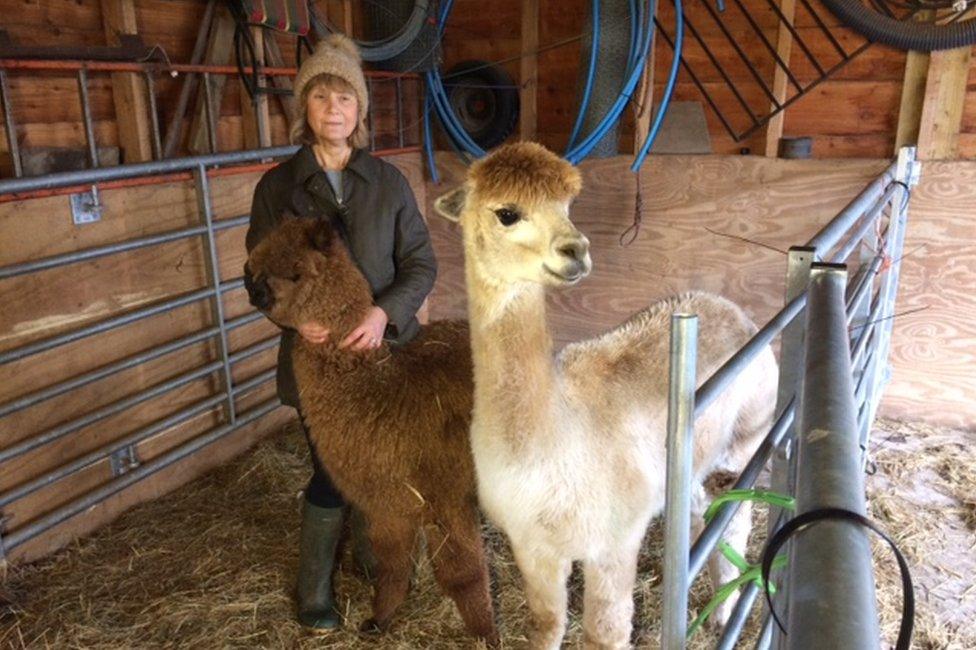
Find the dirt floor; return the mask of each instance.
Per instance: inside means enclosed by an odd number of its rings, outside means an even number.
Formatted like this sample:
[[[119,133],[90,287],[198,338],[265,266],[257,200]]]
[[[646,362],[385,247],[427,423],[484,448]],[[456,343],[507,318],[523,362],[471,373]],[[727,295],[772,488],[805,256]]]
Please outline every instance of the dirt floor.
[[[305,443],[292,425],[227,466],[165,497],[132,510],[108,527],[39,563],[7,568],[0,589],[0,648],[466,648],[479,646],[466,638],[451,601],[441,595],[425,560],[418,560],[414,586],[391,632],[382,637],[361,637],[353,631],[368,615],[370,588],[353,570],[347,555],[338,579],[338,592],[348,624],[343,630],[319,638],[306,634],[294,620],[291,591],[295,581],[300,491],[309,472]],[[976,648],[976,585],[976,435],[882,420],[872,439],[873,474],[868,478],[871,514],[892,534],[910,560],[918,597],[915,648]],[[525,647],[526,612],[517,571],[503,536],[486,527],[494,575],[494,588],[505,648]],[[640,562],[640,581],[636,592],[635,641],[638,647],[658,647],[661,527],[652,526]],[[875,552],[882,623],[887,641],[892,641],[897,629],[901,597],[895,561],[880,543]],[[567,638],[569,648],[580,643],[581,580],[575,571],[570,583],[572,616]],[[702,608],[708,595],[704,579],[697,582],[691,608]],[[701,631],[692,639],[691,648],[712,647],[715,638]],[[758,623],[752,620],[741,646],[751,648]],[[762,545],[761,525],[756,525],[753,556]]]

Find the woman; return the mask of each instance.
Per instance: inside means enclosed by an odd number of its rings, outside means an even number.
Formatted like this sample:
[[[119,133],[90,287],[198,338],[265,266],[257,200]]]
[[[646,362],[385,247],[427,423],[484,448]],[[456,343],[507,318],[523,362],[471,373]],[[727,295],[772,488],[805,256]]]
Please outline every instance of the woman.
[[[319,44],[314,54],[303,63],[293,85],[299,108],[291,130],[291,141],[303,145],[291,158],[264,174],[255,190],[246,245],[248,252],[273,228],[284,212],[315,219],[330,219],[338,230],[372,289],[375,304],[361,324],[337,344],[352,354],[380,346],[382,338],[396,346],[411,340],[420,329],[415,314],[434,285],[436,264],[427,229],[406,179],[394,166],[370,155],[363,148],[370,142],[365,121],[368,105],[367,88],[357,47],[348,38],[335,34]],[[319,631],[336,627],[341,623],[333,600],[332,575],[345,502],[312,451],[313,474],[305,493],[301,534],[298,585],[298,619],[305,626]],[[332,334],[319,323],[310,322],[283,332],[278,359],[278,395],[284,404],[299,408],[298,394],[292,369],[291,350],[296,334],[315,344],[325,344]],[[251,296],[256,289],[245,272],[245,283]]]

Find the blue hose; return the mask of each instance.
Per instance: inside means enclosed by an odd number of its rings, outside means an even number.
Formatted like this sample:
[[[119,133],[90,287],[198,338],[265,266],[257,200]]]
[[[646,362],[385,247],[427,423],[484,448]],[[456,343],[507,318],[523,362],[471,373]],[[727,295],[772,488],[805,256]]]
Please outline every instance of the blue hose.
[[[439,183],[439,175],[437,171],[434,155],[430,118],[430,106],[431,102],[429,94],[424,103],[423,123],[424,133],[424,149],[431,177],[434,183]]]
[[[682,52],[684,24],[681,0],[674,0],[676,17],[676,34],[674,46],[674,54],[667,84],[651,128],[631,166],[631,171],[637,171],[643,162],[655,140],[663,122],[663,118],[670,102],[678,74]]]
[[[603,119],[593,132],[582,142],[566,155],[567,160],[573,164],[578,164],[596,145],[619,118],[624,109],[643,70],[653,35],[653,19],[655,4],[655,0],[649,0],[647,10],[647,18],[641,10],[642,4],[632,5],[632,13],[638,25],[638,41],[640,45],[639,51],[630,51],[625,85],[617,99]],[[645,30],[644,20],[649,21]]]
[[[592,38],[588,72],[582,97],[575,123],[566,146],[567,152],[571,150],[581,128],[590,99],[596,69],[599,44],[600,23],[599,18],[600,13],[599,0],[592,0]],[[633,46],[634,29],[632,22],[631,37],[631,45]]]

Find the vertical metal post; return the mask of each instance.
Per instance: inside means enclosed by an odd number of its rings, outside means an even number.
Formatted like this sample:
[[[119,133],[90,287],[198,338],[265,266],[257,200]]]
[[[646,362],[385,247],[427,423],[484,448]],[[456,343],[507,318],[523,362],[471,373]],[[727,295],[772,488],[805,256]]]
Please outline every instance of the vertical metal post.
[[[208,140],[211,153],[217,153],[217,127],[215,115],[215,110],[219,112],[219,107],[215,108],[213,104],[213,92],[210,73],[204,71],[203,78],[205,111],[207,124]]]
[[[889,223],[887,236],[886,251],[891,261],[888,270],[883,273],[880,284],[878,299],[881,305],[875,332],[877,343],[875,356],[877,367],[868,393],[872,396],[867,419],[867,427],[874,419],[878,401],[874,396],[879,395],[890,377],[889,352],[895,305],[897,295],[907,219],[907,189],[901,186],[892,199],[892,216]],[[916,148],[912,147],[903,147],[898,154],[895,172],[895,180],[904,184],[909,188],[917,184],[920,170],[920,163],[915,161]]]
[[[152,71],[146,70],[144,74],[146,84],[149,107],[151,132],[152,140],[153,156],[156,161],[162,159],[162,149],[159,123],[154,79]]]
[[[697,329],[698,325],[697,316],[689,314],[673,314],[671,322],[669,401],[668,410],[665,527],[665,545],[664,550],[662,650],[684,650],[687,632],[687,606],[689,582],[690,516],[695,389],[696,385]]]
[[[87,73],[84,67],[78,70],[78,80],[84,126],[91,168],[97,168],[99,164],[91,114],[89,97],[87,83]]]
[[[201,165],[194,171],[199,208],[204,217],[207,229],[208,257],[213,286],[219,289],[220,285],[220,269],[215,238],[209,182],[204,165]],[[233,393],[233,384],[230,363],[227,330],[223,309],[221,292],[217,290],[213,299],[214,308],[220,333],[221,358],[224,368],[224,377],[227,400],[228,423],[235,424],[237,419]]]
[[[403,111],[403,101],[401,77],[397,76],[395,79],[396,105],[396,126],[398,138],[398,147],[402,149],[404,146]]]
[[[90,166],[94,170],[99,167],[99,163],[90,105],[87,82],[87,70],[83,67],[78,70],[78,77],[79,89],[85,133],[89,152]],[[93,206],[96,210],[100,208],[100,202],[97,186],[92,185],[91,190]]]
[[[807,333],[797,441],[797,478],[796,499],[797,515],[821,508],[841,508],[865,514],[864,480],[861,465],[844,296],[847,275],[843,265],[815,264],[812,269],[807,301]],[[877,648],[879,636],[870,545],[865,529],[847,521],[823,521],[796,535],[791,547],[786,587],[789,605],[786,642],[788,649],[837,648],[866,649]]]
[[[0,67],[0,102],[2,102],[4,109],[4,117],[5,131],[15,177],[19,178],[22,177],[23,173],[19,150],[19,143],[17,137],[16,126],[13,115],[11,103],[11,95],[7,83],[6,70]]]
[[[801,311],[793,321],[784,328],[780,340],[780,357],[777,396],[775,413],[780,414],[798,393],[803,356],[804,326],[805,311]],[[788,252],[785,298],[787,304],[807,290],[810,269],[816,254],[815,248],[794,246]],[[792,494],[791,462],[797,417],[783,436],[781,443],[772,454],[771,469],[771,490],[783,494]],[[769,505],[767,532],[770,537],[780,525],[781,509]],[[770,647],[778,647],[780,633],[775,627],[771,632]],[[773,599],[780,611],[788,610],[788,604],[781,595]]]

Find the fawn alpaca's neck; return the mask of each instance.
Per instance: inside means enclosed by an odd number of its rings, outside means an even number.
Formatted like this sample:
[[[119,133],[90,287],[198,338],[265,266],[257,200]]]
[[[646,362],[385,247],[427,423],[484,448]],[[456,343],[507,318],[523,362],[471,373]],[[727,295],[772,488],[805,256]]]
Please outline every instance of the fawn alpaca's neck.
[[[475,403],[491,407],[479,411],[478,416],[492,421],[493,427],[502,429],[513,444],[517,444],[530,433],[539,430],[548,419],[555,382],[552,339],[547,328],[544,291],[541,286],[529,283],[517,286],[500,286],[479,276],[469,264],[466,270],[475,383]]]

